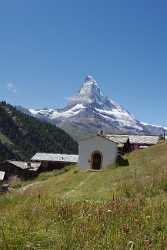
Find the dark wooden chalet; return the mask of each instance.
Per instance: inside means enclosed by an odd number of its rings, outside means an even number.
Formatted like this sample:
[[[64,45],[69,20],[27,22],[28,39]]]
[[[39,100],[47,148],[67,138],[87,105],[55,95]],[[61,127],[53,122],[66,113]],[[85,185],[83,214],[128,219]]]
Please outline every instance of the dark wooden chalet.
[[[37,153],[32,157],[31,162],[36,162],[36,163],[40,162],[41,164],[40,170],[41,172],[46,171],[50,171],[56,169],[60,169],[68,165],[75,164],[77,164],[79,156],[77,155],[60,154],[44,153]]]
[[[116,143],[117,143],[119,150],[120,153],[123,154],[128,153],[133,151],[133,150],[146,148],[153,145],[158,144],[160,141],[160,137],[158,136],[137,135],[123,135],[107,134],[106,137],[107,138],[112,141]]]
[[[8,180],[16,178],[25,179],[23,180],[28,179],[34,177],[37,175],[41,164],[39,163],[32,163],[20,161],[13,161],[9,160],[0,163],[0,171],[4,171],[5,173],[5,175],[4,180]]]

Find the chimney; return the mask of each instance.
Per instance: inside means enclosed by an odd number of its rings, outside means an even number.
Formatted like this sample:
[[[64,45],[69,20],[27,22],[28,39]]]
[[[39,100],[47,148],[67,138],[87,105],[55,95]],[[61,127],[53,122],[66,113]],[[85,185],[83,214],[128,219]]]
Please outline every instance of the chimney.
[[[104,136],[104,131],[103,130],[99,130],[98,132],[97,130],[97,135],[102,136]]]
[[[100,135],[103,136],[104,135],[104,131],[102,130],[100,130]]]
[[[31,162],[27,162],[27,166],[31,167]]]
[[[166,140],[166,132],[164,128],[164,140]]]

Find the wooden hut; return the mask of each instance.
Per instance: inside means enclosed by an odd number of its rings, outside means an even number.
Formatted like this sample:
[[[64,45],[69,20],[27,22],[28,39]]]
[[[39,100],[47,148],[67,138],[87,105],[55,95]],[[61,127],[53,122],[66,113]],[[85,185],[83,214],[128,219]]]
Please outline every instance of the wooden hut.
[[[139,135],[122,135],[112,134],[109,134],[105,135],[108,139],[117,143],[120,153],[123,154],[131,152],[134,150],[139,149],[146,148],[153,145],[158,144],[160,141],[160,137],[158,136]]]
[[[41,164],[40,170],[41,172],[46,171],[50,171],[56,169],[60,169],[68,165],[75,164],[77,164],[79,156],[77,155],[60,154],[46,153],[37,153],[32,157],[31,162],[37,163],[40,162]]]
[[[4,171],[5,173],[5,178],[3,179],[7,180],[14,179],[14,178],[27,179],[31,178],[37,175],[41,164],[39,163],[34,163],[19,161],[14,161],[8,160],[1,163],[0,164],[0,171]]]

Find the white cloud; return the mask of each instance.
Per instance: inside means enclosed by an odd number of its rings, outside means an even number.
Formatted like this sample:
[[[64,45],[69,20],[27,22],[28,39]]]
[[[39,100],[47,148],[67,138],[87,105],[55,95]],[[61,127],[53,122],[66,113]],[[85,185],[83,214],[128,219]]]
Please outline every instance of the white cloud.
[[[89,96],[76,95],[76,96],[69,97],[68,100],[70,104],[81,103],[91,103],[91,98],[89,98]]]
[[[8,84],[7,82],[7,87],[8,91],[14,93],[15,95],[16,91],[17,93],[16,88],[13,82],[9,82]]]

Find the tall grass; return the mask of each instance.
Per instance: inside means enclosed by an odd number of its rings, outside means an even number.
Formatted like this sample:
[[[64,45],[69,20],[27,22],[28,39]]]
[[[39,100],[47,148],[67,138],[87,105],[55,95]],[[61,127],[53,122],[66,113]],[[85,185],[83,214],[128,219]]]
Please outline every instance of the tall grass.
[[[17,197],[6,197],[6,203],[8,203],[8,210],[2,207],[1,212],[0,239],[0,249],[16,249],[20,250],[27,249],[38,249],[42,250],[51,249],[86,249],[117,249],[121,250],[130,249],[130,245],[136,246],[134,249],[167,249],[167,207],[166,199],[162,201],[161,200],[149,201],[143,197],[139,199],[130,199],[130,200],[114,198],[110,201],[102,203],[92,202],[74,202],[48,199],[45,197],[32,195],[24,197],[24,201],[20,205],[20,201],[16,201]]]

